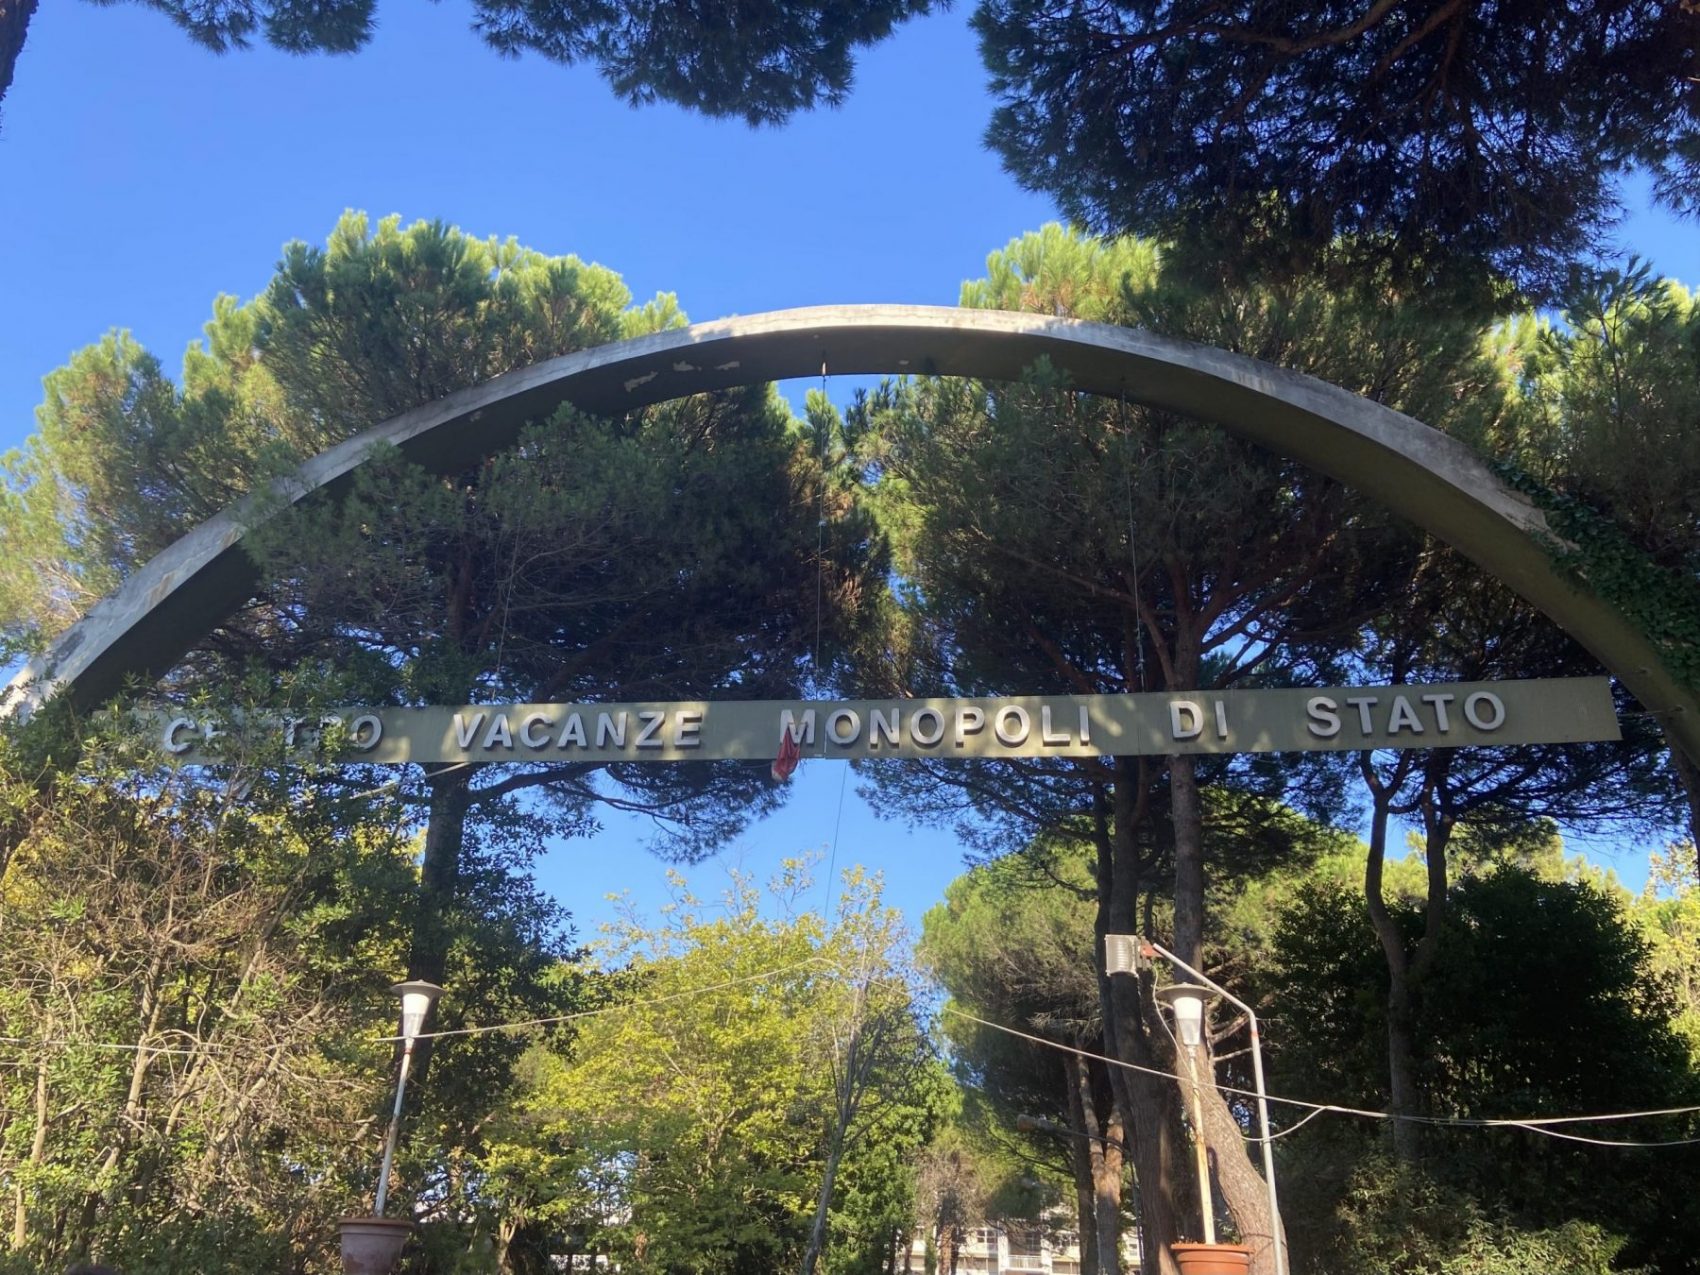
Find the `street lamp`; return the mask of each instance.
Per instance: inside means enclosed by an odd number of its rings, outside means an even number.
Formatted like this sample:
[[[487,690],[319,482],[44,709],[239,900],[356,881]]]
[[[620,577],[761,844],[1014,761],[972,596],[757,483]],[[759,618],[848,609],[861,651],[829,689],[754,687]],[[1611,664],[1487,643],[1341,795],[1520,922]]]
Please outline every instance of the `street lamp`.
[[[412,980],[394,985],[391,990],[401,1001],[400,1034],[403,1046],[394,1106],[386,1137],[374,1209],[375,1216],[383,1217],[394,1156],[398,1139],[405,1091],[415,1044],[431,1007],[442,994],[444,989],[428,981]]]
[[[1205,1245],[1216,1245],[1215,1225],[1199,1078],[1194,1048],[1202,1044],[1204,999],[1201,989],[1192,984],[1175,984],[1154,992],[1155,999],[1168,1005],[1174,1018],[1181,1048],[1177,1051],[1184,1059],[1189,1075],[1189,1114],[1194,1130],[1194,1158],[1201,1208],[1202,1240]]]
[[[1262,1152],[1271,1218],[1271,1237],[1275,1262],[1275,1275],[1287,1275],[1272,1152],[1259,1025],[1253,1008],[1161,945],[1136,935],[1105,935],[1106,973],[1136,973],[1138,956],[1150,959],[1161,956],[1196,983],[1168,985],[1154,994],[1172,1008],[1179,1040],[1188,1047],[1202,1044],[1204,996],[1198,985],[1208,988],[1246,1013],[1249,1024]],[[1205,1243],[1212,1243],[1214,1230],[1206,1165],[1201,1170],[1201,1197],[1204,1202]],[[1197,1105],[1197,1076],[1190,1049],[1185,1051],[1193,1073],[1195,1110]],[[1199,1142],[1202,1147],[1202,1123],[1199,1119]],[[1112,958],[1112,952],[1122,960],[1119,966]]]
[[[1176,1029],[1181,1043],[1188,1046],[1197,1046],[1202,1044],[1205,997],[1203,989],[1194,984],[1179,983],[1164,987],[1154,993],[1155,999],[1168,1005],[1175,1022]]]

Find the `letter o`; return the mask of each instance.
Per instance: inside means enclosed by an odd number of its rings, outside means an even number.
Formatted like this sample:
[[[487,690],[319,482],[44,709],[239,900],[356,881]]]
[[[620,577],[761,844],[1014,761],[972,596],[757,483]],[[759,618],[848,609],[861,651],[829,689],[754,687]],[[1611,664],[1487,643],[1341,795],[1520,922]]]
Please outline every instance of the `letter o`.
[[[357,751],[369,751],[381,741],[383,734],[383,723],[377,714],[367,713],[354,718],[348,728],[350,745]]]
[[[1477,692],[1468,696],[1464,703],[1464,715],[1471,725],[1480,730],[1491,731],[1500,727],[1505,721],[1506,711],[1502,700],[1495,694],[1488,692]],[[1488,720],[1483,720],[1478,714],[1478,706],[1479,702],[1485,702],[1490,708],[1493,716]]]
[[[1018,746],[1027,740],[1031,727],[1030,717],[1026,710],[1018,706],[1011,705],[999,709],[994,720],[994,730],[1000,742],[1011,747]],[[1006,729],[1006,723],[1013,718],[1017,725],[1013,730]]]
[[[853,710],[841,708],[836,710],[828,716],[826,724],[827,734],[833,743],[843,745],[851,744],[859,737],[861,730],[861,720],[858,714]],[[848,733],[844,733],[840,728],[842,724],[848,724]]]
[[[939,743],[944,733],[944,720],[942,714],[931,708],[923,708],[916,711],[911,717],[909,727],[911,739],[917,744],[930,747]],[[924,733],[922,725],[924,719],[930,721],[930,726]]]

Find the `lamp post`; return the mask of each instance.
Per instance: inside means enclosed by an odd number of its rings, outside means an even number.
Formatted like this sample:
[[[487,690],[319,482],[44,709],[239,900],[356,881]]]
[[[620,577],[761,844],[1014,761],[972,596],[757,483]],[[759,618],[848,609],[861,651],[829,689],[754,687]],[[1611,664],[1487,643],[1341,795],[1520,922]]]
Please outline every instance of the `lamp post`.
[[[430,982],[412,981],[395,985],[391,990],[401,999],[400,1036],[403,1046],[393,1110],[387,1131],[373,1215],[343,1217],[338,1224],[343,1275],[390,1275],[413,1228],[412,1220],[383,1217],[402,1114],[405,1090],[415,1045],[431,1006],[444,990]]]
[[[393,1110],[387,1133],[375,1200],[374,1215],[383,1217],[402,1115],[405,1090],[415,1045],[429,1011],[444,989],[430,982],[414,980],[393,985],[391,991],[401,999],[400,1034],[403,1046]]]
[[[1105,935],[1106,974],[1135,974],[1139,956],[1149,959],[1162,955],[1176,968],[1242,1010],[1249,1021],[1261,1145],[1271,1218],[1271,1235],[1276,1275],[1287,1275],[1268,1118],[1267,1095],[1262,1058],[1260,1030],[1253,1008],[1161,945],[1136,935]],[[1156,994],[1170,1004],[1175,1014],[1177,1033],[1184,1044],[1193,1045],[1202,1042],[1204,996],[1195,985],[1176,984]],[[1212,1242],[1213,1220],[1210,1215],[1208,1180],[1202,1182],[1202,1197],[1205,1202],[1206,1243]],[[1195,1067],[1193,1073],[1195,1108],[1197,1101],[1197,1078]],[[1189,1067],[1193,1067],[1191,1050],[1187,1050]]]
[[[1201,1209],[1202,1241],[1205,1245],[1216,1245],[1214,1210],[1209,1173],[1208,1150],[1204,1134],[1202,1103],[1194,1048],[1202,1043],[1204,998],[1202,992],[1195,984],[1174,984],[1155,993],[1156,999],[1168,1005],[1175,1020],[1176,1028],[1189,1076],[1189,1114],[1194,1130],[1193,1144],[1195,1165]]]

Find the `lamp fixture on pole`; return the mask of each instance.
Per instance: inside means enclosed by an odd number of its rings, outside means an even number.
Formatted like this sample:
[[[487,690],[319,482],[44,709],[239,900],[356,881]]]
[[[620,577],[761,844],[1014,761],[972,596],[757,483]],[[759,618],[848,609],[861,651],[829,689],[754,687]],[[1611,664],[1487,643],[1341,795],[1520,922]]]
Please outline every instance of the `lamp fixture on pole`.
[[[1203,1043],[1203,1030],[1205,999],[1205,990],[1196,984],[1178,983],[1158,989],[1154,994],[1155,999],[1168,1006],[1173,1017],[1180,1042],[1189,1047]]]
[[[1203,1041],[1204,988],[1208,988],[1246,1013],[1249,1025],[1263,1162],[1269,1202],[1275,1275],[1289,1275],[1282,1239],[1267,1106],[1267,1097],[1258,1020],[1251,1007],[1161,945],[1137,935],[1105,935],[1106,974],[1136,974],[1138,959],[1164,958],[1195,982],[1171,985],[1154,993],[1157,999],[1169,1005],[1174,1015],[1177,1033],[1191,1064],[1191,1048]],[[1207,1235],[1214,1230],[1207,1202],[1204,1220]],[[1201,1182],[1201,1199],[1210,1200],[1207,1179]]]
[[[406,1085],[416,1042],[431,1007],[442,994],[444,989],[435,984],[419,979],[395,984],[390,990],[401,1000],[400,1036],[402,1041],[402,1051],[394,1105],[387,1133],[375,1200],[374,1215],[383,1216],[400,1126]]]

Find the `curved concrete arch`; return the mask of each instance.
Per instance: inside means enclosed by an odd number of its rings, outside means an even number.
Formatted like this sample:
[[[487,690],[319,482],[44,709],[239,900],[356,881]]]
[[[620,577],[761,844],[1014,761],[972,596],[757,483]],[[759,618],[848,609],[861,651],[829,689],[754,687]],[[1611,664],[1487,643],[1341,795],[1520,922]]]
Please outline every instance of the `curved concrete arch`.
[[[1009,380],[1042,356],[1070,374],[1076,387],[1206,419],[1349,484],[1464,552],[1575,636],[1650,709],[1665,714],[1671,738],[1690,758],[1700,762],[1700,701],[1664,667],[1655,648],[1610,605],[1559,575],[1541,544],[1546,521],[1527,499],[1507,488],[1467,446],[1416,420],[1324,382],[1224,351],[1134,330],[1024,313],[910,306],[869,305],[808,308],[726,319],[574,353],[492,379],[385,421],[306,462],[262,501],[244,501],[202,524],[145,565],[11,681],[0,713],[22,715],[57,693],[86,705],[112,694],[128,678],[158,676],[244,601],[256,576],[240,542],[262,510],[343,486],[377,442],[390,443],[430,471],[448,472],[508,445],[525,424],[568,402],[590,413],[611,414],[702,391],[817,374],[913,373]]]

